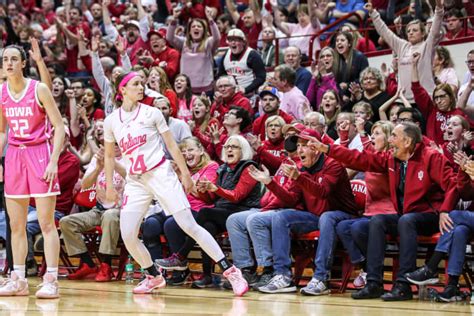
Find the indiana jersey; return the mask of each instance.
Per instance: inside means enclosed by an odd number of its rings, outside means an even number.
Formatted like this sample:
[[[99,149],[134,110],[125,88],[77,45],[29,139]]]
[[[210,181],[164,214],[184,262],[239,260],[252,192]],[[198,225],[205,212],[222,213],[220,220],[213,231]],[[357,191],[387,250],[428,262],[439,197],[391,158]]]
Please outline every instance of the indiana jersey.
[[[156,167],[161,164],[164,158],[164,152],[160,135],[169,130],[165,120],[162,114],[158,109],[140,103],[133,112],[127,112],[119,108],[106,118],[104,124],[104,138],[106,142],[117,143],[120,148],[129,175],[133,175],[142,174]]]
[[[26,87],[17,100],[12,95],[9,88],[8,83],[4,83],[1,88],[1,98],[0,105],[2,112],[8,123],[9,128],[8,139],[8,143],[16,146],[25,145],[35,145],[43,143],[51,138],[51,125],[48,119],[47,113],[40,103],[37,94],[37,87],[39,82],[31,79],[27,79]]]

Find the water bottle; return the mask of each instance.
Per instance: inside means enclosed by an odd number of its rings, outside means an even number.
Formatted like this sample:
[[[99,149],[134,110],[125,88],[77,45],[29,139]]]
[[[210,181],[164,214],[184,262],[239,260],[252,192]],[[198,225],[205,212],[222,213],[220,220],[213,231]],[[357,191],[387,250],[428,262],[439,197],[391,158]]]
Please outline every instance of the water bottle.
[[[142,268],[140,268],[140,282],[144,280],[146,277],[145,270]]]
[[[133,284],[134,278],[134,265],[132,261],[132,258],[129,254],[128,259],[128,260],[125,266],[125,274],[126,272],[125,279],[125,283],[128,284]]]

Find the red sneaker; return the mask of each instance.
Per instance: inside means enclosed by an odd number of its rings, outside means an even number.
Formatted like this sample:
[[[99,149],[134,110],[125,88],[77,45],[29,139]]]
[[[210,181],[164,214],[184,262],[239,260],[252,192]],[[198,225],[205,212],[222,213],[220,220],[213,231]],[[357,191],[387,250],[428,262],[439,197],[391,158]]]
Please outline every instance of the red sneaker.
[[[70,280],[80,280],[85,279],[90,276],[96,274],[98,271],[97,267],[92,268],[87,265],[88,264],[82,263],[76,272],[73,273],[68,275],[67,278]]]
[[[110,266],[106,263],[101,263],[99,269],[98,273],[95,278],[95,281],[98,282],[106,282],[111,281],[114,276],[114,275]]]

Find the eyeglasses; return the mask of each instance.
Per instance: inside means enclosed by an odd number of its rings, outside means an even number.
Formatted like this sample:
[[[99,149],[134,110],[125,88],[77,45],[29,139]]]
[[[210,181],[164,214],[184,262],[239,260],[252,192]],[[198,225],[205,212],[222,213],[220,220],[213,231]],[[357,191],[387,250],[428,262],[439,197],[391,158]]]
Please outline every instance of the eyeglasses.
[[[474,60],[466,60],[465,63],[469,65],[470,64],[474,64]]]
[[[241,149],[241,147],[237,145],[226,145],[222,147],[226,150],[230,149],[232,150],[236,150]]]
[[[433,99],[435,100],[440,99],[442,99],[448,96],[447,94],[444,94],[435,96],[434,97]]]
[[[226,116],[232,115],[237,116],[237,113],[233,112],[228,112],[223,115]]]
[[[414,120],[411,118],[399,118],[398,117],[397,122],[401,123],[408,122],[412,122],[413,124]]]

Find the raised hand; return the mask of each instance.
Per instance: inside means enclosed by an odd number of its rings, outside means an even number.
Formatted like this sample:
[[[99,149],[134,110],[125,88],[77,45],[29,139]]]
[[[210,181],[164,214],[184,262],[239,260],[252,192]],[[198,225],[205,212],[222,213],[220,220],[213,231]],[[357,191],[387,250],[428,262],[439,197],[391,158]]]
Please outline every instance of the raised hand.
[[[412,56],[412,61],[413,65],[418,65],[420,58],[421,54],[420,56],[420,53],[414,53]]]
[[[252,148],[256,153],[258,149],[258,148],[262,146],[262,143],[259,137],[252,134],[248,134],[246,137],[246,138],[250,144]]]
[[[461,169],[464,170],[468,161],[470,160],[466,153],[462,151],[456,151],[458,152],[453,153],[453,158],[455,163],[458,164]]]
[[[328,146],[324,144],[315,138],[311,139],[307,144],[312,150],[320,152],[325,153],[328,151]]]
[[[444,8],[444,0],[436,0],[436,7],[440,8]]]
[[[359,133],[365,133],[365,120],[359,117],[358,116],[355,120],[355,124],[356,128]]]
[[[296,180],[300,175],[300,173],[296,164],[293,160],[289,159],[291,160],[285,162],[280,166],[282,171],[285,176],[293,180]]]
[[[100,40],[100,36],[94,36],[93,38],[92,36],[91,43],[91,49],[93,52],[97,52],[99,47]]]
[[[371,1],[372,0],[370,0],[364,5],[364,9],[368,11],[370,15],[374,10],[373,5]]]
[[[66,89],[64,93],[65,93],[65,94],[68,99],[72,99],[76,97],[75,96],[74,90],[70,89]]]
[[[214,15],[213,8],[212,8],[208,6],[206,6],[205,9],[205,14],[208,21],[210,22],[214,20]]]
[[[29,54],[33,60],[37,63],[41,62],[42,61],[42,57],[41,52],[38,41],[36,38],[32,37],[30,37],[31,47],[31,51],[30,49]]]
[[[114,43],[114,45],[116,49],[119,54],[119,55],[123,55],[123,54],[125,50],[125,39],[123,37],[119,36]]]
[[[250,175],[253,179],[262,183],[265,185],[269,184],[271,182],[271,178],[269,170],[263,165],[261,166],[262,170],[257,169],[254,165],[250,165],[248,170]]]

